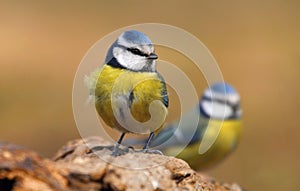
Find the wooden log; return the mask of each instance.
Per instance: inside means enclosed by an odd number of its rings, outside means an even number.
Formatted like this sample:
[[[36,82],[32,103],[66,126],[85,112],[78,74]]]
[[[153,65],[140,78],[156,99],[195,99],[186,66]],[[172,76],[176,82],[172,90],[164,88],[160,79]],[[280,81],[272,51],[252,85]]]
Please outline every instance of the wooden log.
[[[170,191],[179,190],[208,191],[241,191],[242,189],[236,184],[222,183],[200,173],[196,172],[189,167],[187,163],[182,160],[167,156],[155,154],[151,154],[133,151],[126,148],[122,148],[123,154],[116,157],[111,156],[111,151],[113,147],[112,143],[106,141],[98,137],[91,137],[84,140],[80,139],[71,141],[61,148],[55,155],[52,160],[40,157],[36,152],[27,149],[10,143],[0,142],[0,191],[67,191],[71,190],[82,191],[134,191],[138,190],[153,191],[159,191],[163,190]]]

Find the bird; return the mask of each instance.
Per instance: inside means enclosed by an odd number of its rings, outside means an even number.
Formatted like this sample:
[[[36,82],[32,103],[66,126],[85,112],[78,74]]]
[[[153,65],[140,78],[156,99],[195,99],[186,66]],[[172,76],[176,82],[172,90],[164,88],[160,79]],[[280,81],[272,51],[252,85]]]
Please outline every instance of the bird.
[[[157,72],[156,65],[156,61],[158,57],[154,50],[154,46],[150,38],[140,31],[134,30],[129,30],[123,32],[108,49],[105,60],[105,64],[99,67],[87,77],[86,82],[93,97],[96,110],[99,115],[108,126],[121,132],[121,134],[113,149],[112,155],[115,156],[119,155],[118,150],[126,133],[145,134],[149,135],[142,152],[149,152],[149,145],[154,135],[155,131],[163,127],[164,121],[168,112],[169,99],[165,81],[161,74]]]
[[[185,160],[194,170],[204,170],[213,167],[225,158],[236,148],[238,143],[239,143],[242,131],[242,119],[241,121],[242,110],[240,102],[240,97],[237,91],[230,84],[223,82],[216,82],[207,88],[204,92],[197,106],[182,116],[181,119],[174,122],[163,128],[152,141],[150,146],[161,150],[163,154],[176,157]],[[139,144],[145,141],[130,139],[132,140],[127,140],[126,144]],[[200,116],[196,127],[191,124],[191,120],[195,120],[195,116]]]

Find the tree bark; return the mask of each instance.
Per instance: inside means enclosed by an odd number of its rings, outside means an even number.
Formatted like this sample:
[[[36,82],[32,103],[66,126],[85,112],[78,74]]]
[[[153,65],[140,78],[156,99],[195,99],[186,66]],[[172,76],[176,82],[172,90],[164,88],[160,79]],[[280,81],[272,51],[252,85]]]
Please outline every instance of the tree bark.
[[[138,152],[125,148],[120,148],[121,155],[116,157],[110,156],[113,148],[113,144],[98,137],[91,137],[89,138],[70,141],[58,151],[52,159],[46,159],[41,157],[35,152],[14,144],[4,142],[0,142],[0,191],[94,191],[135,191],[139,190],[152,191],[176,191],[187,190],[200,191],[241,191],[242,189],[236,184],[222,183],[200,173],[196,172],[189,167],[187,163],[182,160],[163,155]]]

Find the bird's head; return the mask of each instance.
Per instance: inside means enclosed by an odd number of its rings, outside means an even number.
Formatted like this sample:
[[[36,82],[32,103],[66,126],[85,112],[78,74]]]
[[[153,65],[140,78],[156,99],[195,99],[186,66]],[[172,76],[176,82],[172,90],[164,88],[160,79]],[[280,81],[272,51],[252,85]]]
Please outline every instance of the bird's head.
[[[121,66],[130,70],[137,71],[147,71],[152,72],[156,71],[155,61],[158,57],[154,52],[154,47],[150,39],[144,34],[138,31],[134,30],[130,30],[122,33],[110,48],[107,54],[106,59],[106,63],[110,62],[114,58]]]
[[[215,83],[205,90],[199,105],[200,107],[200,113],[205,117],[222,120],[233,119],[238,119],[241,117],[242,111],[240,104],[240,97],[238,93],[233,87],[226,83]]]

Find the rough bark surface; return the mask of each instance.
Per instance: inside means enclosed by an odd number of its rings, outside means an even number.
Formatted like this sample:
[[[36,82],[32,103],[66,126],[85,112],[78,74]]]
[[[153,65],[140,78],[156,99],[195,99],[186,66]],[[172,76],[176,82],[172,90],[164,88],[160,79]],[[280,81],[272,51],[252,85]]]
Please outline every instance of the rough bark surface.
[[[136,191],[140,190],[159,191],[165,190],[170,191],[186,191],[190,190],[197,191],[238,191],[243,190],[236,184],[221,183],[205,175],[196,172],[191,169],[186,162],[176,158],[156,154],[128,151],[123,148],[124,154],[117,157],[111,156],[112,144],[100,138],[94,137],[83,140],[78,140],[70,141],[57,152],[52,160],[43,158],[33,151],[27,149],[10,143],[0,142],[0,191],[67,191],[71,190],[86,191]]]

